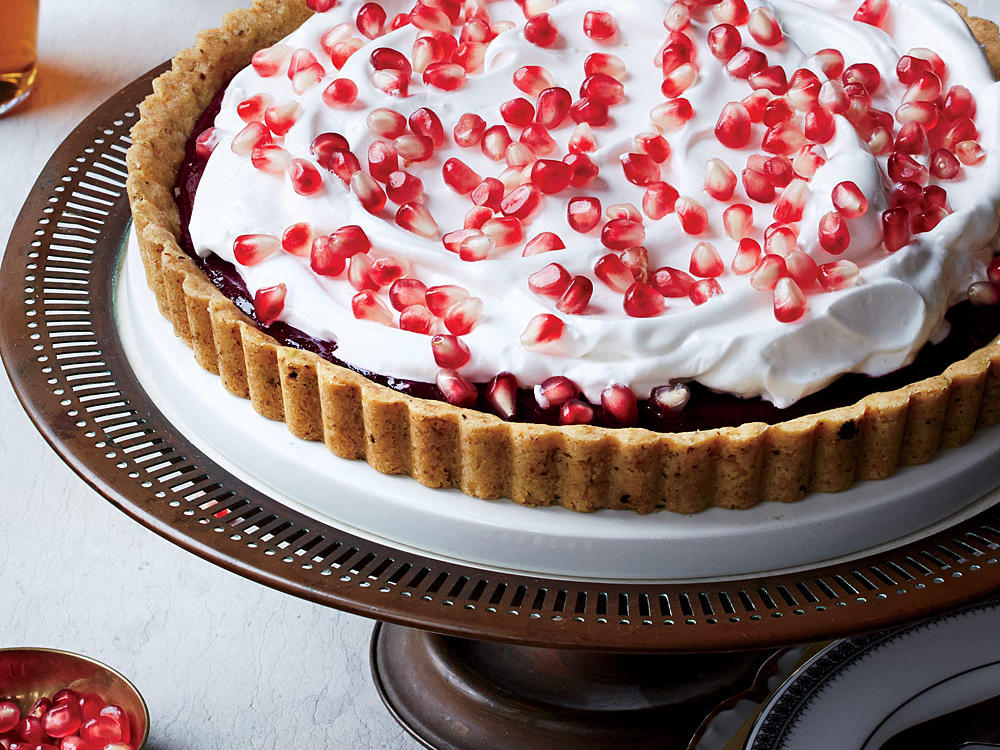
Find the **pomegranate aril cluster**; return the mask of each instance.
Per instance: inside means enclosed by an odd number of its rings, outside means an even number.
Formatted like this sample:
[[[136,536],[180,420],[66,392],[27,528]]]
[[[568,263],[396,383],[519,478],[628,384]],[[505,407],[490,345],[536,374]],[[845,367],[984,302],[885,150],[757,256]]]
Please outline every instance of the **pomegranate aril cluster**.
[[[40,698],[24,712],[15,700],[0,700],[0,747],[4,750],[130,750],[134,749],[130,719],[121,707],[107,703],[96,693],[81,694],[68,688],[59,691],[52,696]]]

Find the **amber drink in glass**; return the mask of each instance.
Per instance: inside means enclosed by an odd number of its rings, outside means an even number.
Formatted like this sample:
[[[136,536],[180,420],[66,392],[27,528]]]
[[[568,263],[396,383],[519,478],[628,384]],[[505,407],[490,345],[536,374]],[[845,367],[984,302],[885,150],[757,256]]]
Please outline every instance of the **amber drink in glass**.
[[[31,90],[36,74],[38,15],[39,0],[0,0],[0,114],[5,112],[27,97]]]

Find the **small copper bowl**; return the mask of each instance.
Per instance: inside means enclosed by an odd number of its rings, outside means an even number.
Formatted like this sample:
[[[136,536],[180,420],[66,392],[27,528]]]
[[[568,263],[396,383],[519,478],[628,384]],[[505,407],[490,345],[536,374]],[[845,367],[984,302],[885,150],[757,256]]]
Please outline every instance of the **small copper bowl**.
[[[0,648],[0,700],[8,699],[16,701],[23,711],[29,709],[40,697],[50,697],[65,687],[80,693],[97,692],[107,703],[121,706],[128,715],[131,725],[131,745],[138,750],[145,747],[149,730],[149,715],[147,705],[136,687],[125,677],[114,669],[87,657],[69,652],[43,648]]]

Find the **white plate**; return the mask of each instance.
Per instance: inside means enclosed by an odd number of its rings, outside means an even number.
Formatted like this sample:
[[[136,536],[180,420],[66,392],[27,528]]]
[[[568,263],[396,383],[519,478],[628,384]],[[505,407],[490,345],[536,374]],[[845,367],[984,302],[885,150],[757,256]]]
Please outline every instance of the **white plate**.
[[[945,617],[888,634],[878,634],[835,642],[804,665],[772,698],[747,739],[745,747],[754,750],[877,750],[890,738],[905,729],[1000,694],[1000,640],[996,636],[1000,621],[1000,604],[993,602],[979,605]]]
[[[746,511],[711,510],[692,516],[665,513],[643,516],[617,510],[580,515],[559,507],[526,508],[509,501],[482,501],[453,490],[430,490],[407,477],[382,475],[363,462],[339,459],[321,443],[298,440],[282,424],[258,417],[248,401],[226,393],[215,376],[195,365],[191,351],[177,338],[159,313],[146,285],[133,235],[117,288],[116,309],[124,348],[140,382],[168,419],[213,460],[254,487],[315,517],[367,537],[441,558],[525,573],[595,579],[672,581],[727,578],[796,568],[863,553],[913,534],[922,535],[945,518],[950,524],[999,500],[1000,492],[981,497],[1000,483],[1000,428],[985,429],[969,445],[945,453],[929,465],[906,468],[889,480],[861,483],[843,493],[811,496],[795,504],[764,504]]]

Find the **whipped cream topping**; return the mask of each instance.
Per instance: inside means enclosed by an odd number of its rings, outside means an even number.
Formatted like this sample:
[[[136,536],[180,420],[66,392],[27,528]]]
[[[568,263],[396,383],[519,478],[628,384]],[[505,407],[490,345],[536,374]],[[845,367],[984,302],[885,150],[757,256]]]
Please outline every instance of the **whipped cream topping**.
[[[574,380],[593,403],[611,382],[629,385],[641,399],[662,384],[693,379],[712,389],[787,406],[849,372],[881,375],[906,365],[942,325],[947,308],[965,298],[970,283],[984,279],[998,225],[1000,171],[989,166],[1000,140],[1000,87],[964,21],[942,0],[893,1],[885,29],[853,21],[856,0],[748,0],[748,6],[772,9],[786,38],[779,46],[765,48],[770,63],[791,72],[804,66],[825,77],[808,58],[828,46],[842,51],[847,64],[873,62],[883,75],[872,105],[893,113],[906,90],[893,74],[899,57],[915,46],[934,49],[948,64],[945,86],[964,84],[977,99],[979,140],[988,157],[982,166],[964,166],[957,180],[944,182],[953,213],[895,254],[883,249],[880,219],[892,187],[885,175],[886,157],[874,157],[849,121],[837,115],[836,137],[824,145],[828,160],[813,176],[799,228],[799,248],[820,263],[848,259],[861,267],[857,282],[847,290],[810,292],[806,315],[792,324],[776,321],[770,293],[758,291],[729,267],[738,245],[723,232],[722,211],[734,202],[753,206],[758,241],[774,207],[747,200],[741,182],[732,200],[722,203],[704,193],[706,162],[720,157],[739,175],[751,153],[759,153],[764,126],[756,123],[746,149],[726,149],[713,134],[722,107],[751,93],[748,83],[730,76],[705,45],[707,31],[718,23],[707,10],[695,13],[688,34],[695,42],[700,74],[684,95],[697,113],[683,128],[664,133],[673,151],[660,177],[707,208],[709,229],[695,238],[684,232],[674,212],[656,221],[643,217],[651,270],[665,265],[687,271],[695,244],[711,241],[727,265],[718,281],[724,293],[698,306],[686,298],[667,298],[665,312],[653,318],[631,318],[623,311],[622,296],[595,279],[593,295],[585,315],[560,314],[552,300],[529,291],[528,275],[552,262],[593,279],[595,262],[610,251],[600,241],[600,225],[588,234],[577,233],[567,223],[566,202],[576,195],[596,196],[604,206],[625,202],[641,205],[644,189],[627,182],[619,161],[638,133],[651,131],[650,109],[665,100],[660,88],[664,73],[652,63],[668,33],[661,22],[671,3],[660,0],[561,0],[547,11],[559,34],[559,43],[546,50],[528,42],[523,33],[524,15],[514,1],[498,0],[485,5],[493,19],[515,22],[490,42],[483,69],[453,93],[426,85],[414,74],[407,98],[392,97],[373,86],[370,55],[377,48],[392,46],[408,56],[419,30],[408,25],[368,41],[337,72],[319,41],[336,24],[353,23],[362,0],[349,0],[311,18],[283,42],[290,48],[311,50],[327,72],[322,82],[297,96],[286,74],[264,78],[248,67],[231,81],[215,124],[220,136],[197,193],[189,232],[199,255],[214,253],[235,264],[250,292],[281,283],[288,289],[281,320],[316,338],[337,341],[339,358],[366,370],[432,383],[438,371],[427,336],[353,317],[351,302],[356,291],[344,278],[321,277],[310,270],[309,259],[281,253],[251,267],[236,264],[232,246],[239,235],[261,233],[278,236],[291,224],[308,221],[319,235],[356,223],[372,239],[372,258],[390,255],[410,261],[413,275],[428,285],[457,284],[484,301],[481,318],[463,338],[473,355],[460,374],[476,383],[509,371],[526,387],[558,374]],[[445,186],[440,165],[455,156],[484,176],[497,176],[507,165],[487,160],[478,147],[460,148],[450,134],[462,113],[478,113],[489,125],[502,124],[499,104],[524,95],[511,80],[522,65],[541,65],[574,96],[584,78],[583,61],[592,52],[612,53],[626,62],[625,101],[611,108],[609,125],[594,128],[599,176],[592,184],[546,196],[541,212],[526,227],[526,240],[545,230],[559,234],[567,248],[524,258],[520,247],[497,251],[487,260],[471,263],[394,223],[395,205],[370,215],[338,177],[322,170],[323,192],[309,197],[296,194],[288,177],[261,172],[229,146],[244,126],[236,105],[254,94],[267,93],[277,102],[296,99],[305,111],[281,144],[292,156],[311,160],[310,145],[318,133],[340,132],[366,169],[367,148],[377,137],[366,128],[366,112],[384,106],[406,115],[423,106],[436,111],[449,137],[429,161],[405,167],[424,182],[425,204],[443,233],[461,228],[471,201]],[[832,209],[832,187],[847,180],[857,183],[871,203],[866,215],[848,220],[852,241],[843,255],[829,256],[816,240],[820,219]],[[543,312],[560,316],[567,329],[555,350],[526,349],[519,339],[530,319]],[[592,9],[611,12],[620,32],[612,44],[586,37],[583,16]],[[358,83],[358,100],[351,108],[330,108],[321,97],[327,83],[342,76]],[[564,155],[575,123],[569,119],[550,133],[559,145],[553,159]],[[412,8],[410,0],[385,0],[388,18]],[[742,25],[744,44],[759,48]]]

